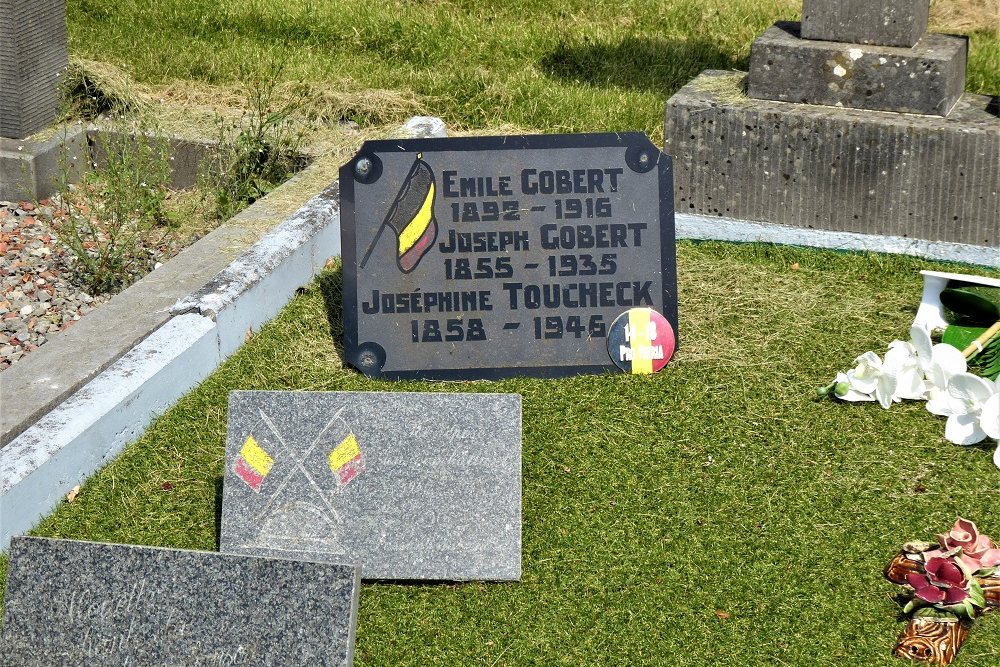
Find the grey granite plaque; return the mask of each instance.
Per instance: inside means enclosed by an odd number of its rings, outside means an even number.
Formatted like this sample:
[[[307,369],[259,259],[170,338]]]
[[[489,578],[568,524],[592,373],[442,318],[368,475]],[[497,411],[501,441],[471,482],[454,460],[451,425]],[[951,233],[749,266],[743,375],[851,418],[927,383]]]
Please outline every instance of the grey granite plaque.
[[[360,574],[358,566],[228,555],[205,552],[15,536],[11,544],[6,592],[0,665],[23,667],[79,667],[87,664],[108,667],[280,666],[297,667],[304,665],[343,666],[352,665]]]
[[[521,403],[519,395],[356,392],[236,392],[230,393],[222,516],[221,547],[224,552],[360,563],[365,579],[514,580],[520,579],[521,513]]]
[[[650,355],[654,363],[632,364],[632,372],[649,372],[669,359],[676,343],[677,307],[671,160],[640,133],[622,133],[369,141],[341,171],[345,352],[348,361],[369,376],[390,378],[463,379],[527,376],[547,377],[618,371],[623,357]],[[660,312],[670,324],[670,340],[651,341],[641,349],[609,352],[607,337],[613,322],[633,309]]]

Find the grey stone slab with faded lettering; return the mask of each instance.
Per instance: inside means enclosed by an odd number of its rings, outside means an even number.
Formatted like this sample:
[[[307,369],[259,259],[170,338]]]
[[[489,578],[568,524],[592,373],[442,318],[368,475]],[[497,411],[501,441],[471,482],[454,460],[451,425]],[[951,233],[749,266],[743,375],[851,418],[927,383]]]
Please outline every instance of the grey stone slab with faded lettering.
[[[224,552],[361,563],[364,579],[518,580],[521,572],[521,403],[519,395],[422,393],[237,391],[230,394],[223,499],[221,547]]]
[[[803,0],[802,35],[806,39],[890,46],[911,47],[923,36],[927,29],[930,0]]]
[[[549,377],[620,371],[609,352],[608,335],[615,321],[634,310],[659,312],[671,326],[670,345],[646,345],[654,363],[633,366],[631,372],[650,372],[666,363],[676,342],[677,304],[671,158],[658,150],[643,133],[623,133],[368,141],[341,171],[344,329],[345,359],[368,376],[395,379],[492,379],[515,376]]]
[[[284,559],[248,557],[207,552],[15,536],[12,542],[6,589],[0,667],[77,667],[96,664],[105,667],[285,666],[318,665],[336,667],[352,665],[360,574],[357,565],[315,563]]]

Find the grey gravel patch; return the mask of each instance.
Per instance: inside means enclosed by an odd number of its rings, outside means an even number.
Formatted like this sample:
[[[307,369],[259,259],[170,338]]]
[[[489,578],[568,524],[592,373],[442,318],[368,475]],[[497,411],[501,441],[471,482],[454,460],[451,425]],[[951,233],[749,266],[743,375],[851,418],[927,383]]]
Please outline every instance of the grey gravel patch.
[[[70,328],[83,317],[109,301],[112,294],[90,294],[76,282],[74,275],[74,258],[58,232],[65,212],[52,200],[43,200],[39,203],[0,201],[0,372],[28,354],[36,350],[56,335]],[[174,242],[146,247],[152,261],[174,254],[178,248]]]
[[[108,300],[109,295],[89,296],[70,280],[68,251],[60,241],[53,224],[53,216],[59,211],[54,206],[20,202],[0,201],[0,371],[6,368],[45,343],[52,336],[71,327],[84,315]]]

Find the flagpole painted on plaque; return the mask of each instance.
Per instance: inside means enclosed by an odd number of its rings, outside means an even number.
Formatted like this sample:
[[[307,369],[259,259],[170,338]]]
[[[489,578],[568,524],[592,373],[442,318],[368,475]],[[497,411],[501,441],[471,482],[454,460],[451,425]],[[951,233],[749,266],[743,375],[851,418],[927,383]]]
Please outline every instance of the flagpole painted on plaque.
[[[414,270],[436,239],[438,229],[433,210],[435,191],[434,175],[429,165],[422,160],[422,153],[417,153],[413,164],[384,220],[367,249],[360,263],[360,269],[365,267],[386,228],[391,227],[395,232],[397,243],[397,265],[403,273],[409,273]]]

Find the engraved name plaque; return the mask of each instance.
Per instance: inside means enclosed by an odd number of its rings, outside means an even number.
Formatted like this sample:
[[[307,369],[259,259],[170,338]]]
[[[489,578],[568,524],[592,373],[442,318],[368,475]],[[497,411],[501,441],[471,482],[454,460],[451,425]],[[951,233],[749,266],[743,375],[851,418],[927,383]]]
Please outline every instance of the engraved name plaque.
[[[585,373],[619,372],[650,373],[667,363],[676,346],[677,318],[675,251],[671,161],[641,133],[599,134],[451,138],[367,142],[341,172],[345,342],[346,359],[368,376],[392,379],[473,379],[517,376],[554,377]],[[613,342],[609,343],[615,321],[620,323]]]

